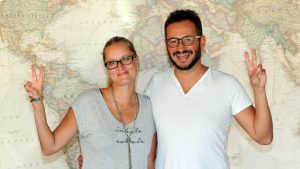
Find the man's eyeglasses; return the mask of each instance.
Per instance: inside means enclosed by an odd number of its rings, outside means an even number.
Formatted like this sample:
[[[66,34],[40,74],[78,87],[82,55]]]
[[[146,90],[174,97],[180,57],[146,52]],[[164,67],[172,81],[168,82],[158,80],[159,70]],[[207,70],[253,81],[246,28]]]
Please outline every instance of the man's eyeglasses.
[[[173,48],[178,46],[179,45],[179,41],[181,41],[184,46],[189,46],[193,44],[194,42],[194,40],[196,37],[197,39],[202,37],[201,36],[197,36],[187,35],[189,36],[185,36],[181,38],[170,38],[166,40],[166,43],[168,47]]]
[[[121,63],[123,65],[128,65],[132,63],[134,58],[136,57],[135,55],[131,55],[129,56],[125,56],[123,57],[119,60],[115,60],[109,61],[104,63],[105,67],[109,70],[114,69],[118,67],[118,63]]]

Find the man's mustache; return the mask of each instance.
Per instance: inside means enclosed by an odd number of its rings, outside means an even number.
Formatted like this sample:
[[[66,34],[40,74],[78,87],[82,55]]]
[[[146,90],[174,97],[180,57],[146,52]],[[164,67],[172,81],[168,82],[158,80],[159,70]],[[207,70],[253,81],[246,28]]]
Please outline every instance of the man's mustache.
[[[181,52],[179,51],[174,52],[173,55],[182,54],[190,54],[194,53],[190,50],[185,50]]]

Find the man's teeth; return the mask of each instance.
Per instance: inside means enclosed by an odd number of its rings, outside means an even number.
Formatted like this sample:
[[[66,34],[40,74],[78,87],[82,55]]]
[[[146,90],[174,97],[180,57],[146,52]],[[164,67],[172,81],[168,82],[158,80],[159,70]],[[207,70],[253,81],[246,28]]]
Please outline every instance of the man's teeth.
[[[187,56],[191,53],[186,52],[188,53],[183,53],[177,54],[177,56],[182,57]]]

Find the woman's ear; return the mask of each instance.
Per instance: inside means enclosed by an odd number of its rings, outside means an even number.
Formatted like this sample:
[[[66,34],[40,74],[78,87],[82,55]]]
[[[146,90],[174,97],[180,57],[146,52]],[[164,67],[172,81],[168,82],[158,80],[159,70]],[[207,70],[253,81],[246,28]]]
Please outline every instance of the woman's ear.
[[[139,69],[139,57],[138,54],[135,58],[135,63],[138,71]]]

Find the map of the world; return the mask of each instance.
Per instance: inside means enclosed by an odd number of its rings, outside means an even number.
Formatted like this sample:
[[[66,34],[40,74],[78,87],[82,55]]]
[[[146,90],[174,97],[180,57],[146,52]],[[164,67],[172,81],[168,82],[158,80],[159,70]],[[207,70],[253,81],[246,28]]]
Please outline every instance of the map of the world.
[[[252,92],[243,58],[243,52],[256,48],[259,60],[267,70],[268,77],[267,92],[272,113],[274,126],[274,139],[272,144],[268,146],[259,146],[234,122],[229,132],[229,139],[227,147],[231,169],[300,169],[300,163],[300,18],[300,0],[294,0],[121,0],[0,0],[0,131],[0,169],[57,169],[78,168],[77,157],[80,152],[77,136],[62,151],[50,156],[44,156],[41,151],[35,125],[32,108],[27,94],[23,87],[24,83],[31,78],[31,65],[45,66],[44,101],[48,122],[51,129],[55,129],[70,105],[80,93],[87,89],[95,87],[103,87],[107,85],[107,77],[102,58],[102,48],[106,41],[114,36],[126,36],[135,44],[140,60],[140,67],[138,80],[137,91],[142,92],[152,75],[157,72],[167,69],[170,65],[165,47],[163,25],[169,13],[176,9],[193,9],[200,15],[207,43],[202,60],[207,66],[215,68],[231,74],[238,78],[253,99]]]

